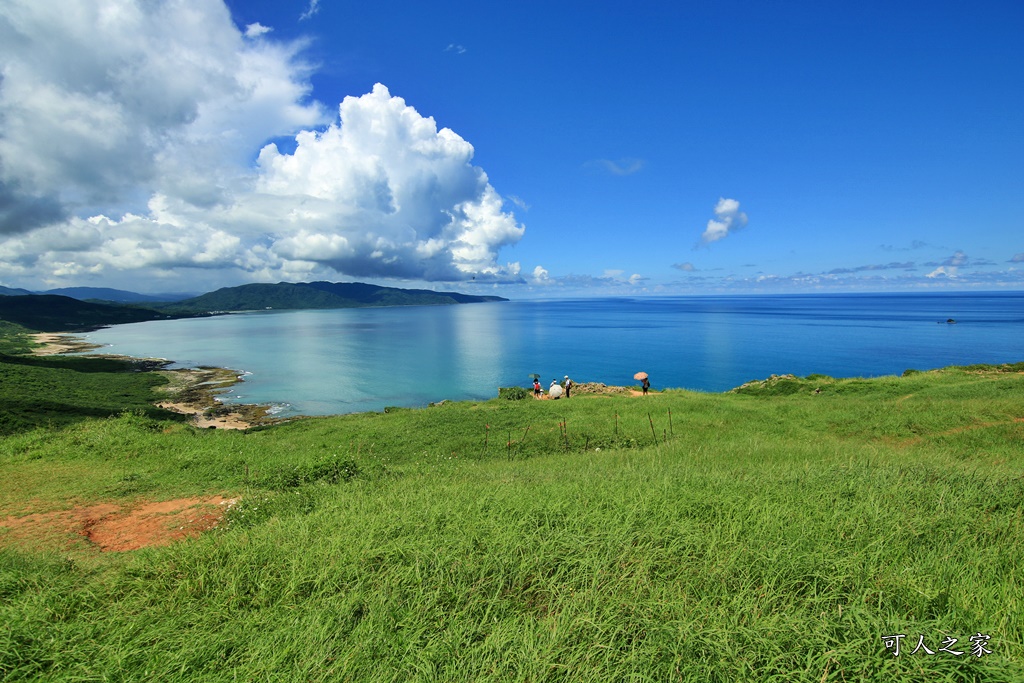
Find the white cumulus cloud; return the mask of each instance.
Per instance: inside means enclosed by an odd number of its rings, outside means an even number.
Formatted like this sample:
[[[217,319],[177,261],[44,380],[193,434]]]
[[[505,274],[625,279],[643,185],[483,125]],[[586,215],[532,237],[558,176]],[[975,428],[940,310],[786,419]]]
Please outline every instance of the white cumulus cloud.
[[[245,36],[249,38],[256,38],[272,31],[273,29],[256,22],[246,26]]]
[[[471,165],[474,147],[448,128],[438,129],[433,119],[422,115],[378,83],[368,95],[346,98],[339,107],[340,120],[321,133],[305,132],[297,136],[294,154],[281,154],[275,144],[267,145],[260,154],[256,189],[270,206],[278,207],[279,231],[286,236],[274,245],[274,251],[285,258],[319,262],[350,275],[434,280],[517,279],[517,267],[497,265],[498,249],[518,241],[525,230],[502,207],[503,201],[480,168]]]
[[[0,261],[0,278],[66,284],[74,277],[146,276],[193,284],[196,276],[223,284],[279,278],[349,276],[453,281],[462,280],[521,281],[519,263],[498,263],[499,249],[517,242],[524,232],[480,167],[472,165],[473,147],[456,133],[423,116],[381,84],[361,97],[346,97],[334,115],[318,102],[309,100],[311,67],[301,58],[305,43],[274,41],[268,28],[256,23],[239,31],[222,0],[9,0],[0,6]],[[295,137],[295,152],[285,153],[268,140]],[[315,14],[319,4],[314,0],[306,13]]]
[[[180,192],[191,192],[194,200],[216,202],[224,191],[225,177],[235,176],[234,166],[268,138],[325,121],[322,106],[302,103],[309,91],[304,66],[295,59],[300,46],[245,41],[222,3],[209,0],[193,3],[182,0],[155,3],[123,0],[11,0],[0,7],[0,196],[9,196],[5,213],[0,233],[16,232],[41,225],[56,216],[80,215],[88,210],[136,210],[145,205],[155,185],[178,184]]]
[[[708,221],[706,228],[701,238],[703,243],[708,244],[719,240],[741,229],[747,225],[748,221],[747,215],[739,210],[740,204],[737,200],[724,198],[720,198],[715,207],[714,211],[716,218]]]
[[[954,266],[939,266],[925,276],[934,279],[939,277],[956,278],[957,274],[957,268]]]

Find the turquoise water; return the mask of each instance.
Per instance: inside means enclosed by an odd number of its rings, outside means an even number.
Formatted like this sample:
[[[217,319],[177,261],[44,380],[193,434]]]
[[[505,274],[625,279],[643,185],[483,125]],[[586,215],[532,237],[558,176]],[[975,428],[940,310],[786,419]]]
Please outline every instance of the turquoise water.
[[[257,312],[187,320],[157,321],[116,326],[87,335],[112,353],[172,359],[179,366],[213,365],[238,369],[246,377],[225,400],[272,404],[283,414],[318,415],[380,410],[387,406],[421,406],[442,400],[476,400],[496,397],[498,386],[530,386],[529,373],[540,373],[544,386],[568,373],[577,382],[595,381],[610,384],[634,384],[633,373],[647,370],[655,388],[675,387],[718,392],[772,374],[826,374],[839,377],[898,374],[909,368],[928,369],[954,364],[1024,362],[1024,293],[1010,293],[882,294],[628,298],[508,302],[429,307]]]

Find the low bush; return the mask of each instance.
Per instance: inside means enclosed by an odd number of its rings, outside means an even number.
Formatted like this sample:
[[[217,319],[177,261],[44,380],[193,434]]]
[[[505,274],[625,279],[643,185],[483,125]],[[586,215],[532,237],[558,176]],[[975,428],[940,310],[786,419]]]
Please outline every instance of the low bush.
[[[516,386],[514,387],[500,387],[498,394],[499,398],[514,401],[527,399],[532,395],[532,391],[523,387]]]

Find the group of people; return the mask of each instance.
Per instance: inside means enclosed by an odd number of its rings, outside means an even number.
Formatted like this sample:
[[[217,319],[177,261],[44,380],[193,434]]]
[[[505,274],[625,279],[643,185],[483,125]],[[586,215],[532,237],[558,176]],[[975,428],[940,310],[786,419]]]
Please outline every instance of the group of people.
[[[556,399],[561,397],[564,389],[564,395],[566,399],[570,398],[572,388],[574,384],[567,374],[564,378],[564,382],[560,384],[557,379],[553,379],[548,390],[550,398]],[[544,392],[538,377],[535,377],[533,385],[534,395],[537,399],[542,398]],[[642,376],[642,393],[646,396],[650,387],[650,383],[648,377]]]
[[[557,379],[553,379],[548,390],[550,398],[560,398],[564,391],[565,398],[570,398],[573,383],[567,374],[562,384],[559,383]],[[538,377],[534,378],[534,382],[533,386],[535,399],[543,397],[543,390]]]

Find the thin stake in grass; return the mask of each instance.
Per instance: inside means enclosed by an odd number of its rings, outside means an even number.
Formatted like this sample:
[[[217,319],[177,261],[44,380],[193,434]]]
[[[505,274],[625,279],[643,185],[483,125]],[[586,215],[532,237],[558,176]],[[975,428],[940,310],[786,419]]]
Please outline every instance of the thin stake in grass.
[[[563,449],[567,451],[569,450],[569,445],[567,433],[567,421],[563,416],[563,420],[558,423],[561,437],[563,442]]]
[[[658,442],[655,428],[653,422],[653,420],[650,413],[648,413],[649,421],[651,427],[653,439],[654,439],[654,443],[657,444]]]
[[[668,409],[669,429],[669,434],[674,437],[674,433],[672,421],[672,413],[671,408]]]

